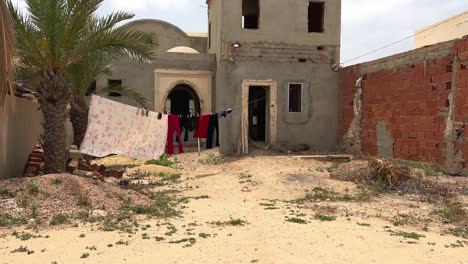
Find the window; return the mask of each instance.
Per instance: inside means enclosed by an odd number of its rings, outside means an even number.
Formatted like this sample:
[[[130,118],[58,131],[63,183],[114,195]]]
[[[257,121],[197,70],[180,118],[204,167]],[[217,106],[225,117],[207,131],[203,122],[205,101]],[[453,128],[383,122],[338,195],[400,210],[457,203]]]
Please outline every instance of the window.
[[[122,86],[122,80],[113,80],[109,79],[108,81],[108,85],[109,87]],[[119,93],[115,92],[110,92],[109,91],[108,96],[115,97],[120,97],[123,96]]]
[[[308,12],[308,32],[311,32],[320,33],[324,32],[324,19],[325,3],[321,2],[311,2],[309,3]]]
[[[258,29],[259,27],[259,15],[260,11],[259,6],[259,0],[242,0],[242,27],[245,29]]]
[[[300,83],[290,83],[289,86],[289,112],[294,112],[299,113],[297,112],[302,112],[302,89],[303,85]]]

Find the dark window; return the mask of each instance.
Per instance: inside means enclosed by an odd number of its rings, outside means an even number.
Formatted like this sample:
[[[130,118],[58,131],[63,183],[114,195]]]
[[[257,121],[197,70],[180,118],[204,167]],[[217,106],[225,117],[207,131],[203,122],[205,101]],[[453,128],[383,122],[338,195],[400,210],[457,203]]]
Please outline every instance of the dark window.
[[[289,112],[302,112],[302,84],[298,83],[290,83],[289,86]]]
[[[122,86],[122,80],[113,80],[109,79],[108,82],[108,86],[112,87],[117,86]],[[114,92],[109,92],[108,96],[115,97],[121,97],[122,95],[120,93]]]
[[[315,32],[320,33],[324,32],[324,19],[325,3],[321,2],[311,2],[309,3],[308,12],[308,32]]]
[[[242,27],[246,29],[258,29],[259,27],[259,16],[260,12],[259,5],[259,0],[243,0],[242,3]]]

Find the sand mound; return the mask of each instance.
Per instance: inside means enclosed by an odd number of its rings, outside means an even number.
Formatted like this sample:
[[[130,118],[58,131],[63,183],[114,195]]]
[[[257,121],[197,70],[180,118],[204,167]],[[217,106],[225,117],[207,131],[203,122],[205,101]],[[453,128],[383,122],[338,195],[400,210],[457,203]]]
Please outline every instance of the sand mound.
[[[117,166],[121,166],[126,165],[124,166],[131,167],[140,166],[144,164],[146,162],[127,157],[125,156],[109,156],[111,157],[107,157],[100,159],[93,160],[92,164],[103,165],[107,167]]]
[[[148,197],[135,191],[123,189],[115,185],[73,175],[65,174],[55,174],[32,178],[23,178],[4,180],[0,181],[0,187],[4,190],[8,190],[10,197],[0,196],[0,211],[9,213],[16,217],[27,219],[33,218],[39,220],[48,222],[53,216],[59,213],[66,213],[72,217],[82,211],[92,212],[94,210],[99,210],[103,211],[107,214],[114,214],[120,209],[123,203],[129,199],[134,203],[143,204],[150,204],[151,202]]]

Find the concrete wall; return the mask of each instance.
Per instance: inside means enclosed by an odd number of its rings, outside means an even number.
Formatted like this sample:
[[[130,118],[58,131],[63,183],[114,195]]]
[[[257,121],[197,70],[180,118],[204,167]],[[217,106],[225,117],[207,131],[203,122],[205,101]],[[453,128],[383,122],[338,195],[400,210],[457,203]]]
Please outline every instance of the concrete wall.
[[[167,98],[174,87],[180,84],[187,84],[192,87],[192,88],[200,99],[200,107],[202,113],[207,113],[212,111],[212,99],[211,95],[212,89],[212,71],[197,71],[177,70],[157,69],[155,72],[155,107],[156,111],[162,111],[165,109],[165,105]]]
[[[468,11],[467,11],[460,14],[440,22],[417,31],[416,30],[415,43],[415,48],[419,48],[424,46],[431,45],[441,42],[447,41],[463,37],[463,36],[468,35]]]
[[[164,98],[157,98],[157,95],[165,96],[167,87],[163,86],[155,87],[155,71],[159,69],[165,70],[182,71],[206,71],[213,72],[216,67],[215,59],[215,55],[207,54],[207,38],[202,36],[204,34],[191,34],[191,36],[172,24],[158,20],[151,20],[147,19],[130,22],[127,26],[137,28],[140,30],[153,34],[158,46],[155,50],[156,56],[152,62],[147,64],[136,63],[126,58],[120,60],[113,63],[114,69],[111,75],[104,75],[99,77],[97,81],[97,85],[102,87],[107,86],[107,79],[113,79],[122,80],[122,84],[127,87],[135,89],[141,93],[148,99],[150,109],[161,111],[155,102]],[[176,47],[188,47],[194,49],[201,53],[175,53],[166,51]],[[111,99],[132,105],[139,106],[134,102],[124,98],[113,97]],[[211,105],[212,97],[211,93],[200,100],[207,102]],[[173,78],[183,81],[185,77],[183,73],[179,77],[175,76]],[[201,87],[200,89],[211,89],[212,81],[209,87]],[[155,91],[161,87],[162,90]],[[206,109],[208,112],[212,109]]]
[[[334,150],[336,145],[337,114],[338,98],[338,74],[332,71],[328,65],[308,64],[275,63],[248,61],[241,61],[234,63],[224,61],[218,67],[216,109],[234,108],[233,113],[226,119],[220,119],[221,151],[225,153],[236,153],[241,130],[241,112],[242,80],[275,80],[278,85],[276,106],[278,107],[277,138],[277,144],[309,144],[313,150],[324,151]],[[288,82],[300,82],[304,83],[303,113],[288,113]]]
[[[323,0],[325,6],[324,33],[308,33],[308,10],[309,0],[260,0],[260,14],[259,29],[242,29],[242,1],[222,0],[215,0],[214,3],[219,2],[223,5],[222,10],[222,38],[224,41],[255,42],[272,42],[305,45],[326,45],[338,47],[340,45],[341,25],[341,0]]]
[[[0,132],[0,178],[8,178],[21,177],[24,172],[25,166],[34,147],[43,132],[42,123],[43,119],[42,114],[39,110],[39,104],[35,102],[20,98],[16,98],[14,108],[11,107],[11,101],[7,101],[6,112],[1,121]],[[67,144],[71,145],[73,138],[71,123],[66,122]]]
[[[437,44],[375,61],[347,67],[340,71],[341,84],[340,125],[339,134],[344,150],[357,149],[364,153],[411,160],[437,162],[444,165],[451,174],[467,174],[468,140],[467,126],[468,122],[468,38],[466,38]]]

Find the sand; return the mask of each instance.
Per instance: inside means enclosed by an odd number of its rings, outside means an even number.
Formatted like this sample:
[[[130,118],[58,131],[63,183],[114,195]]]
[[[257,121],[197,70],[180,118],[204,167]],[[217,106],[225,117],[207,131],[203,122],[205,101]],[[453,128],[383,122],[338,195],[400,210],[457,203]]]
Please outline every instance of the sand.
[[[242,158],[228,158],[226,163],[218,165],[200,165],[198,154],[185,154],[177,157],[181,164],[182,181],[175,185],[185,190],[181,195],[189,197],[208,195],[209,199],[191,199],[183,211],[183,218],[142,220],[140,226],[148,224],[149,228],[132,235],[98,231],[89,225],[51,230],[43,230],[38,233],[49,238],[37,238],[24,241],[10,235],[0,238],[0,263],[109,263],[341,263],[449,263],[468,264],[468,243],[461,247],[449,246],[463,239],[449,235],[440,235],[445,226],[437,222],[431,222],[425,232],[422,225],[393,226],[388,220],[398,212],[427,217],[436,205],[421,202],[413,197],[387,195],[366,203],[329,203],[325,201],[299,207],[282,201],[303,197],[306,191],[315,187],[332,188],[337,191],[354,190],[355,184],[332,180],[324,169],[331,164],[309,160],[300,160],[289,157],[253,156]],[[314,218],[318,207],[328,206],[338,207],[335,221],[322,222]],[[396,231],[415,232],[425,236],[417,240],[390,235],[389,229]],[[240,218],[248,223],[242,226],[218,226],[210,223]],[[168,231],[167,226],[162,224],[171,222],[178,230],[172,237],[163,235]],[[173,244],[169,242],[191,237],[197,239],[191,247],[189,243]],[[309,223],[299,224],[285,221],[289,217],[297,216]],[[10,252],[21,246],[27,246],[34,254]],[[265,210],[266,204],[274,204],[275,210]],[[118,240],[126,241],[129,245],[115,245]],[[210,234],[207,238],[200,237],[199,233]],[[154,237],[165,237],[164,241],[157,241]],[[88,258],[80,258],[83,253],[89,253]],[[151,239],[142,239],[145,232]],[[85,249],[94,246],[96,250]],[[365,226],[356,223],[370,224]]]

